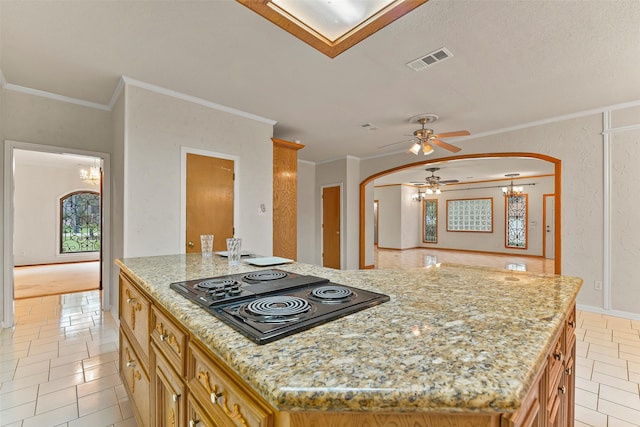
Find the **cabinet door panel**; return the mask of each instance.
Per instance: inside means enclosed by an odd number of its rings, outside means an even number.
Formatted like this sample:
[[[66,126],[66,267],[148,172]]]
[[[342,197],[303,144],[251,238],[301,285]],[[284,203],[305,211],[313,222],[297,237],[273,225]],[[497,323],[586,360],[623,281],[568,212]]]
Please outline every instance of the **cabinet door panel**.
[[[152,345],[154,355],[153,359],[155,362],[155,378],[154,382],[155,392],[155,425],[158,427],[176,427],[184,425],[184,411],[185,387],[182,383],[180,377],[176,374],[162,355],[158,351],[156,346]]]
[[[150,386],[149,379],[146,373],[142,368],[137,354],[124,333],[121,325],[120,338],[120,374],[124,385],[130,398],[138,423],[145,427],[150,425],[149,408],[149,400]]]

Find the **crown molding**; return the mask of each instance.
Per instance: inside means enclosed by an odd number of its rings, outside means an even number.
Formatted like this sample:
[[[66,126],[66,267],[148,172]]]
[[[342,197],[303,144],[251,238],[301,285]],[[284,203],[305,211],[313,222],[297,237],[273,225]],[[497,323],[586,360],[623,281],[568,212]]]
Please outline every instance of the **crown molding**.
[[[260,122],[273,126],[277,123],[277,121],[222,105],[200,98],[148,83],[137,80],[126,76],[121,76],[125,84],[141,88],[160,94],[172,97],[224,112],[228,113]]]
[[[70,97],[58,94],[35,89],[12,84],[10,83],[4,83],[4,89],[12,91],[41,97],[77,105],[88,107],[104,111],[111,111],[111,108],[107,105],[88,101]]]

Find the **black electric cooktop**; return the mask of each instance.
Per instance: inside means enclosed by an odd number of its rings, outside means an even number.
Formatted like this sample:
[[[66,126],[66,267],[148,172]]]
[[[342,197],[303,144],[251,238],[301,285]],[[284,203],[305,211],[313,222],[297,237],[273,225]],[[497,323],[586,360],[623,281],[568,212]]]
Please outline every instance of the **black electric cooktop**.
[[[292,273],[277,269],[269,269],[232,275],[206,278],[173,283],[170,287],[258,344],[264,344],[379,304],[389,300],[388,296],[370,291],[334,283],[326,279],[314,276]]]

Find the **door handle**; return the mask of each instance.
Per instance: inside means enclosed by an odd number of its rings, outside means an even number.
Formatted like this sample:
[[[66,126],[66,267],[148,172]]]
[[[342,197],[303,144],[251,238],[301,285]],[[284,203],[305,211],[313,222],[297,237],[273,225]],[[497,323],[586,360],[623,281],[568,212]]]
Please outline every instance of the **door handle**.
[[[187,246],[190,248],[192,248],[196,245],[191,241],[190,240],[187,244]]]

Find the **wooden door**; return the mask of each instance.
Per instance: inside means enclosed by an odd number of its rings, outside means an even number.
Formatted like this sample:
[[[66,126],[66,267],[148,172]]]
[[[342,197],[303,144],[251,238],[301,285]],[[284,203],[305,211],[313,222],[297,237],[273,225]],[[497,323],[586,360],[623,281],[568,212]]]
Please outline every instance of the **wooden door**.
[[[544,251],[543,256],[547,259],[555,259],[555,196],[552,194],[544,194],[543,205],[544,205],[543,244]]]
[[[187,153],[186,192],[186,253],[201,252],[200,239],[200,234],[214,234],[214,251],[221,251],[226,250],[226,238],[234,236],[234,162],[235,161]]]
[[[322,244],[323,250],[322,255],[324,267],[339,269],[341,268],[340,237],[340,221],[341,201],[340,203],[341,191],[340,186],[326,187],[322,189],[322,209],[323,213],[322,232]]]

